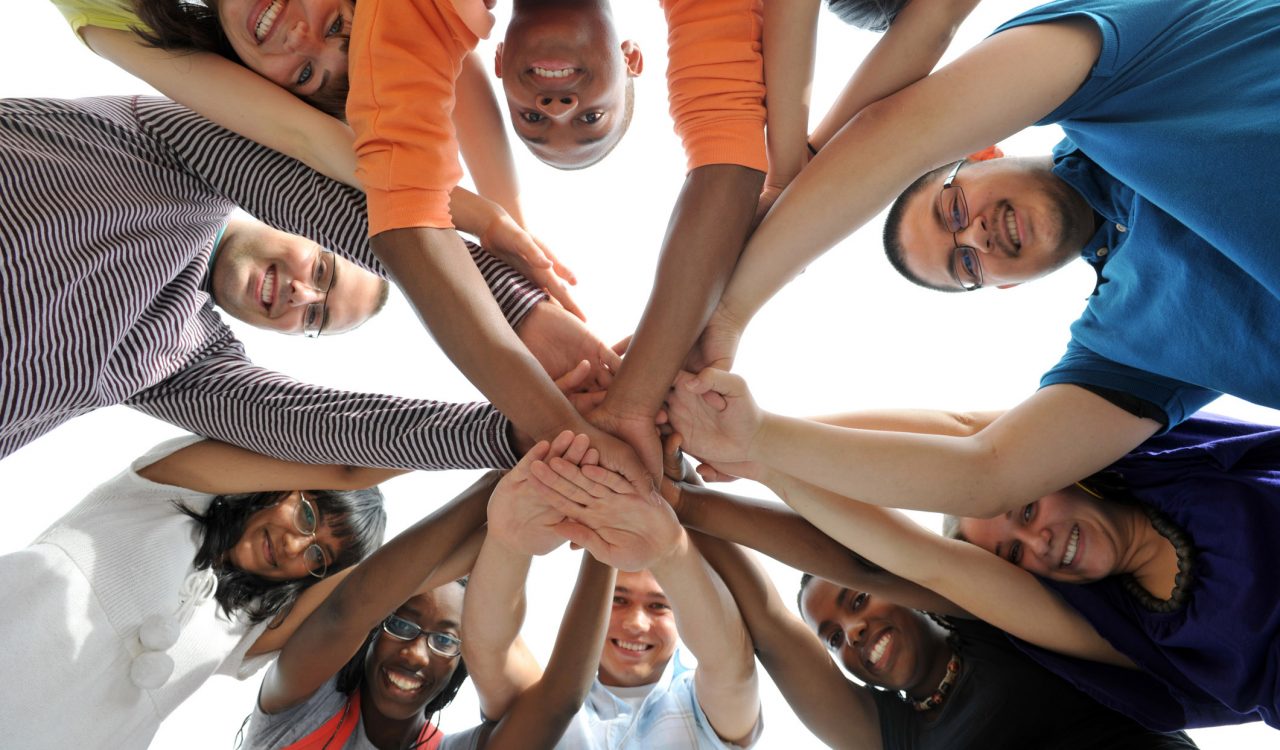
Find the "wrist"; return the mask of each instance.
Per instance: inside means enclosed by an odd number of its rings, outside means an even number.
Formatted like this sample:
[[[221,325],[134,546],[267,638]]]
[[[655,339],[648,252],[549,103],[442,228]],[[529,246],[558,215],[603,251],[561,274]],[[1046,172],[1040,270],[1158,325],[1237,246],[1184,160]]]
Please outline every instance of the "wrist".
[[[649,564],[648,568],[661,585],[662,579],[677,574],[681,560],[688,556],[690,549],[690,538],[682,526],[677,526],[677,533],[673,539],[672,544],[660,555]]]

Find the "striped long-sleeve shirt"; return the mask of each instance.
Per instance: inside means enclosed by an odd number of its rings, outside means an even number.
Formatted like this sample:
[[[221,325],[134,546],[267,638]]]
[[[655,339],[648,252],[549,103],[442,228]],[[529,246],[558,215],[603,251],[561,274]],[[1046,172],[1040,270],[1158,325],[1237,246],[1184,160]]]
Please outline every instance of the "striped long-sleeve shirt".
[[[0,100],[0,459],[68,419],[104,406],[123,403],[191,431],[274,456],[298,461],[426,469],[502,467],[514,464],[506,419],[487,403],[449,403],[345,392],[302,383],[252,364],[204,290],[206,268],[217,231],[237,206],[276,228],[308,237],[380,275],[387,275],[368,247],[364,197],[358,191],[327,179],[291,159],[226,131],[168,100],[141,96],[75,100]],[[514,271],[474,246],[473,255],[512,326],[546,295]]]

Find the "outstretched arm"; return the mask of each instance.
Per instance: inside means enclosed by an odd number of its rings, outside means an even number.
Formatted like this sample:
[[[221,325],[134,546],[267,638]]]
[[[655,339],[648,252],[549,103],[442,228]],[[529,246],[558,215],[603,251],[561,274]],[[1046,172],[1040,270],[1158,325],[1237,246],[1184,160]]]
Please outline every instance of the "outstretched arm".
[[[670,403],[671,420],[689,452],[710,463],[748,461],[826,489],[876,505],[984,517],[999,514],[1068,485],[1115,462],[1161,427],[1153,420],[1137,417],[1084,389],[1073,385],[1052,385],[1042,389],[977,433],[960,437],[842,428],[767,413],[759,410],[740,376],[708,369],[695,378],[681,377]]]
[[[695,681],[697,699],[717,735],[731,743],[751,737],[760,709],[750,636],[725,585],[698,552],[665,501],[636,496],[632,487],[619,475],[596,466],[577,467],[566,461],[553,459],[549,464],[534,464],[533,475],[564,498],[559,506],[574,523],[561,528],[567,538],[585,547],[602,561],[624,569],[649,569],[672,606],[681,639],[699,660]]]
[[[1025,641],[1074,657],[1129,667],[1134,664],[1098,634],[1092,625],[1054,593],[1040,584],[1034,575],[973,545],[957,540],[944,538],[917,525],[897,511],[867,505],[788,477],[766,473],[762,480],[786,502],[824,531],[885,569],[937,592],[976,616]]]
[[[787,608],[768,576],[749,555],[727,541],[695,533],[696,545],[727,586],[750,632],[757,657],[802,722],[827,745],[855,750],[877,750],[882,747],[878,714],[870,694],[844,676],[811,630]]]
[[[765,302],[812,261],[879,212],[912,181],[934,167],[987,146],[1035,122],[1073,94],[1090,71],[1101,45],[1097,27],[1075,21],[1017,27],[988,38],[950,65],[865,108],[826,145],[791,184],[750,239],[722,299],[723,318],[744,327]],[[713,362],[719,357],[713,352],[706,359]]]
[[[946,50],[963,20],[972,12],[980,0],[911,0],[899,13],[882,37],[859,65],[836,101],[809,139],[816,149],[820,149],[866,106],[900,90],[929,74]]]
[[[886,571],[870,566],[841,543],[833,539],[786,505],[730,495],[705,488],[683,484],[678,486],[678,501],[675,505],[681,523],[707,536],[750,547],[796,569],[914,608],[945,614],[966,615],[958,607],[932,591]],[[706,554],[707,549],[699,540],[699,548]],[[716,568],[723,573],[721,566],[712,561]],[[735,594],[741,608],[742,599]]]
[[[517,749],[552,746],[562,735],[586,698],[595,677],[609,619],[610,602],[614,589],[615,571],[584,553],[577,584],[571,596],[546,669],[541,678],[517,697],[483,746],[491,750]]]
[[[489,473],[448,504],[388,542],[355,568],[300,625],[288,621],[303,614],[291,611],[282,626],[297,627],[285,644],[273,643],[282,652],[264,679],[258,703],[267,714],[281,711],[306,699],[345,664],[362,644],[371,629],[422,586],[484,520],[485,502],[499,479],[497,472]],[[282,634],[269,629],[263,638],[271,636],[278,641]]]

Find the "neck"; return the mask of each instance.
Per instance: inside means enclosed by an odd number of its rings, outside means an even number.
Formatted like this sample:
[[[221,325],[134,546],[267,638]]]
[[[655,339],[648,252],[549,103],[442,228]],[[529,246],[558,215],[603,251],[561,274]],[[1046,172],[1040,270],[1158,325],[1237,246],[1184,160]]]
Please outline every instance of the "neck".
[[[420,712],[407,719],[392,719],[380,713],[374,706],[374,702],[362,684],[361,716],[365,733],[369,741],[380,750],[400,750],[413,744],[426,722],[425,718]]]
[[[946,675],[947,666],[953,655],[951,645],[947,639],[948,631],[930,620],[929,627],[932,631],[925,640],[927,651],[924,661],[927,667],[923,675],[911,686],[903,691],[914,700],[922,700],[933,694]]]
[[[1178,564],[1177,551],[1172,541],[1166,538],[1156,530],[1150,519],[1142,509],[1134,505],[1124,505],[1124,509],[1128,543],[1121,558],[1117,573],[1128,573],[1153,595],[1160,598],[1169,598],[1173,589]]]

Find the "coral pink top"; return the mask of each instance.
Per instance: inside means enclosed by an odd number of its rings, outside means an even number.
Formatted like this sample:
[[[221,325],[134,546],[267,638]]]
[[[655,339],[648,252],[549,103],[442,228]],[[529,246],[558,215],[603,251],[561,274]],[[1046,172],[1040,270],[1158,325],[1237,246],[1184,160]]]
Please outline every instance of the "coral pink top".
[[[357,176],[367,193],[370,236],[396,228],[417,227],[452,228],[448,195],[462,176],[453,121],[454,87],[464,58],[491,29],[494,21],[480,0],[362,0],[356,8],[349,50],[350,92],[347,105],[348,119],[356,134]]]

